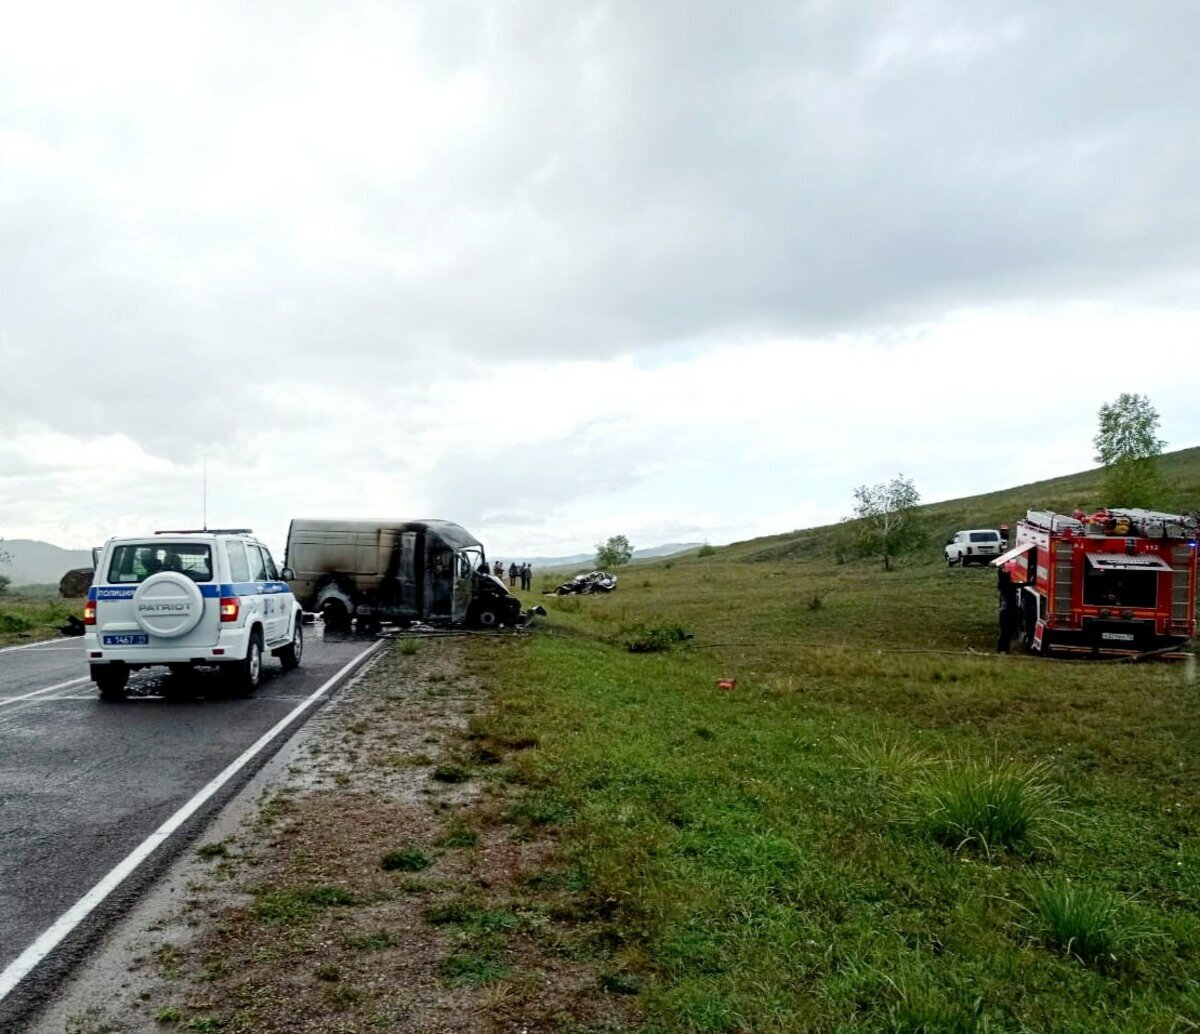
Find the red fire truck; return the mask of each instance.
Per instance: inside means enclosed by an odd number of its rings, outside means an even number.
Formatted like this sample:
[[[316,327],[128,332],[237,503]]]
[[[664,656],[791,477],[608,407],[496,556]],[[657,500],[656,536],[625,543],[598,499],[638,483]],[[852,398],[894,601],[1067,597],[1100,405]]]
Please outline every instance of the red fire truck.
[[[1011,579],[1016,634],[1030,652],[1087,652],[1093,654],[1135,654],[1170,651],[1184,646],[1195,632],[1198,519],[1138,509],[1111,509],[1087,515],[1078,511],[1073,515],[1031,510],[1016,525],[1014,547],[992,562]]]

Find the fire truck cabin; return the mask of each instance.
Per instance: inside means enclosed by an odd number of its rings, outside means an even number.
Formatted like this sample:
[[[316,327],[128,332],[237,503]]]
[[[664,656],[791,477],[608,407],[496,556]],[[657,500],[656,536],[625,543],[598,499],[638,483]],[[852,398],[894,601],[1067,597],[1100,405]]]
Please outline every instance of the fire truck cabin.
[[[1070,516],[1049,511],[1030,511],[1016,525],[1014,547],[994,561],[992,566],[1003,567],[1017,591],[1016,632],[1031,652],[1063,651],[1129,655],[1181,648],[1194,635],[1197,564],[1197,518],[1138,509],[1117,509]]]

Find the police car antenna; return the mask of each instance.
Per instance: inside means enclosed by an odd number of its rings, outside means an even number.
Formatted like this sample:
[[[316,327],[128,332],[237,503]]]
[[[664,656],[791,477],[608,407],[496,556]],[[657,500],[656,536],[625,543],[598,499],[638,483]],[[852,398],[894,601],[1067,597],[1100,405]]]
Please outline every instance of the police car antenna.
[[[207,454],[203,454],[202,500],[202,528],[207,532]]]

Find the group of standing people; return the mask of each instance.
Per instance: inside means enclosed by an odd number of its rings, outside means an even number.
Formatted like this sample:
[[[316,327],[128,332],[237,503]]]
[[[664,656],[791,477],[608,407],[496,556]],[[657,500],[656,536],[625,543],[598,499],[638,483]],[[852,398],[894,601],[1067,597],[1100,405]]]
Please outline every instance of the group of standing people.
[[[513,560],[508,567],[509,587],[515,587],[519,578],[521,590],[527,591],[531,588],[532,580],[532,566],[526,562],[519,565]],[[504,577],[504,567],[501,561],[496,560],[493,565],[493,575],[502,581]]]

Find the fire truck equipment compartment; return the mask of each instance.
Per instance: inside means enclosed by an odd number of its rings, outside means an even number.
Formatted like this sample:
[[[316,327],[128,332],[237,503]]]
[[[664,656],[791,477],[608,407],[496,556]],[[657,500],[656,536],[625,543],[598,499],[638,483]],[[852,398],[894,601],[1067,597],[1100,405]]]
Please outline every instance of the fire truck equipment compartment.
[[[1087,558],[1090,565],[1104,571],[1171,571],[1172,567],[1159,557],[1147,554],[1138,554],[1130,556],[1122,554],[1104,554],[1088,553]]]

